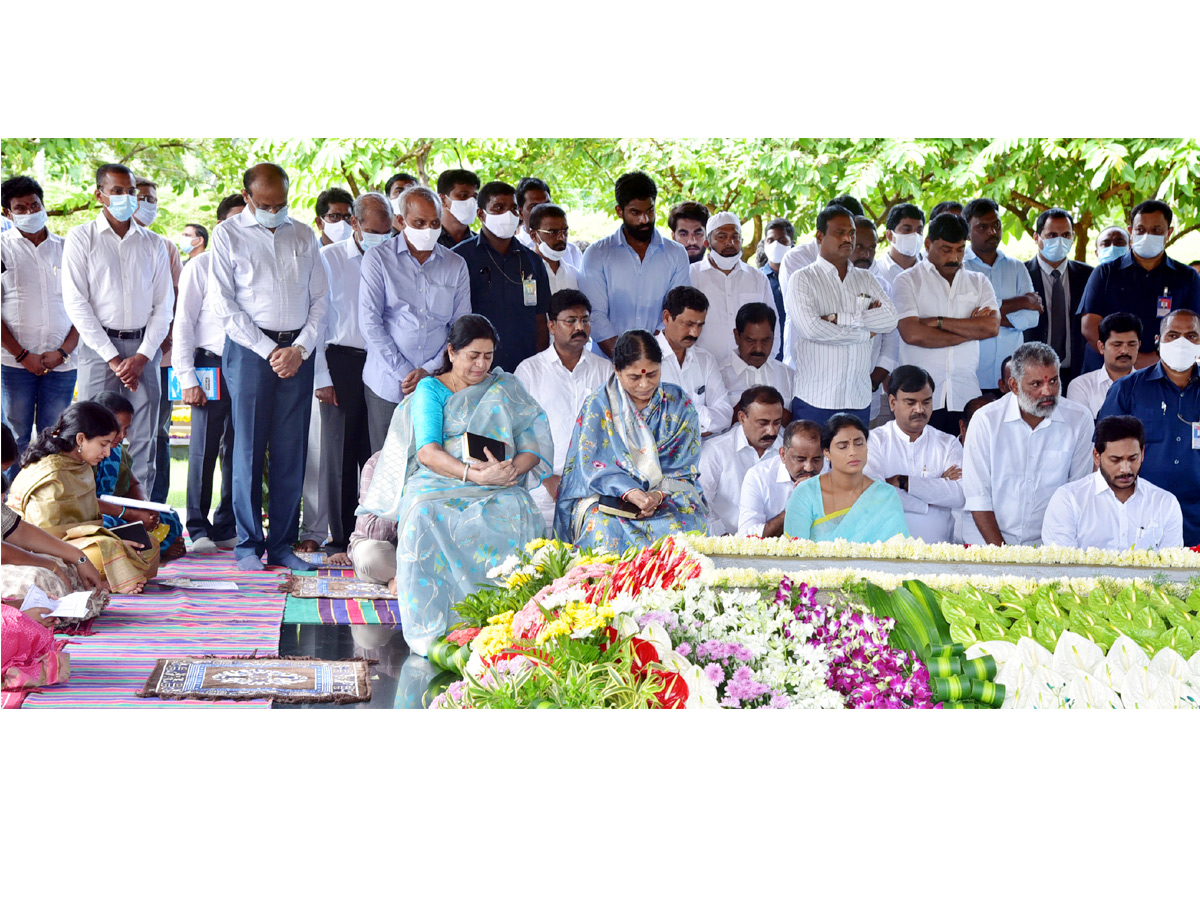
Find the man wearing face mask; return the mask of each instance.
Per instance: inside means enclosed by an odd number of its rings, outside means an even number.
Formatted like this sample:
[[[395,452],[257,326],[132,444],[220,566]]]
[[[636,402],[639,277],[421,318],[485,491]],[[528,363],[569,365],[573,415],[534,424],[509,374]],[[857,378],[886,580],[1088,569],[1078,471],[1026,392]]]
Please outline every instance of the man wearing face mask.
[[[925,215],[921,208],[911,203],[900,203],[891,207],[888,212],[886,223],[885,237],[889,246],[888,252],[878,262],[879,274],[890,287],[899,273],[909,269],[922,259],[923,233],[925,222]]]
[[[1130,235],[1123,226],[1113,225],[1104,229],[1097,235],[1096,248],[1099,265],[1126,256],[1129,252]]]
[[[693,201],[685,201],[671,208],[668,215],[668,227],[674,240],[685,248],[688,254],[690,264],[694,264],[702,260],[708,247],[706,228],[710,215],[708,208],[701,204]]]
[[[538,205],[553,203],[549,185],[541,179],[533,177],[524,177],[517,183],[516,196],[520,224],[516,236],[518,241],[529,250],[536,252],[535,239],[532,233],[531,214]],[[577,273],[582,265],[582,251],[573,243],[564,240],[564,245],[557,250],[563,255],[559,258],[565,260]],[[552,280],[551,288],[552,292],[565,287],[577,287],[577,285],[563,285],[555,287]]]
[[[350,221],[352,214],[351,208],[353,201],[352,196],[343,189],[334,187],[321,192],[317,197],[314,224],[318,230],[322,247],[348,240],[351,236],[353,230]]]
[[[580,270],[567,261],[567,248],[574,246],[567,241],[569,232],[565,210],[548,203],[543,203],[533,208],[529,213],[528,222],[533,236],[531,249],[539,256],[544,263],[552,296],[563,289],[578,290]]]
[[[700,484],[709,506],[709,531],[711,535],[735,534],[738,530],[742,485],[748,471],[765,456],[778,448],[785,401],[778,391],[768,386],[756,385],[743,392],[736,407],[737,422],[729,431],[705,442],[702,447],[700,465]]]
[[[69,317],[81,336],[77,388],[80,401],[107,390],[117,391],[131,401],[135,411],[128,435],[135,476],[142,485],[155,484],[157,431],[161,386],[158,369],[162,343],[171,325],[173,296],[171,269],[164,241],[133,220],[138,203],[134,175],[125,165],[105,164],[97,168],[95,196],[102,209],[96,219],[70,230],[63,248],[63,303]]]
[[[712,353],[719,366],[725,365],[737,352],[734,329],[739,309],[750,303],[773,304],[773,296],[765,275],[742,261],[741,224],[736,214],[725,210],[709,218],[705,226],[709,248],[705,257],[689,266],[692,286],[704,292],[709,301],[705,328],[695,346]],[[776,331],[770,353],[774,356],[780,349],[780,338]]]
[[[1184,518],[1183,533],[1185,546],[1200,545],[1200,372],[1197,367],[1200,356],[1200,315],[1190,310],[1174,310],[1162,318],[1157,339],[1159,362],[1123,378],[1112,386],[1098,415],[1100,419],[1113,415],[1135,415],[1141,420],[1145,428],[1146,443],[1141,475],[1153,483],[1171,491],[1181,503]]]
[[[809,478],[821,474],[826,463],[820,444],[820,426],[810,420],[797,420],[790,423],[783,432],[783,439],[777,453],[765,454],[745,475],[741,488],[737,534],[745,536],[782,537],[787,502],[794,487]]]
[[[261,555],[266,552],[268,565],[307,568],[291,549],[297,537],[313,395],[314,353],[328,306],[329,285],[316,236],[310,228],[288,215],[289,178],[277,164],[263,163],[246,170],[243,180],[246,209],[214,230],[210,283],[207,296],[226,329],[223,357],[236,435],[233,481],[234,510],[239,542],[234,552],[239,570],[263,570]],[[270,534],[263,538],[261,497],[263,461],[269,447],[271,461],[268,478]]]
[[[196,223],[187,223],[177,243],[178,248],[184,264],[204,253],[208,248],[209,235],[208,231],[203,225]]]
[[[482,184],[479,176],[472,171],[464,169],[453,169],[440,173],[437,182],[437,191],[441,210],[441,231],[438,242],[448,249],[452,249],[458,244],[474,236],[469,226],[477,221],[478,203],[476,198]]]
[[[1065,210],[1058,207],[1043,211],[1038,217],[1035,228],[1039,250],[1036,257],[1026,263],[1034,290],[1042,297],[1044,308],[1035,327],[1025,332],[1026,338],[1051,344],[1062,361],[1062,383],[1064,387],[1081,372],[1084,350],[1080,316],[1073,314],[1093,268],[1085,263],[1068,258],[1074,243],[1073,217]]]
[[[437,193],[416,184],[401,194],[393,224],[401,236],[364,252],[358,291],[359,323],[368,353],[362,375],[372,453],[381,451],[396,405],[416,388],[417,383],[440,366],[451,324],[458,318],[471,312],[470,280],[464,259],[441,244],[444,211]]]
[[[1200,311],[1200,274],[1165,254],[1165,247],[1174,232],[1172,209],[1161,200],[1147,200],[1135,206],[1131,214],[1131,254],[1096,266],[1084,290],[1081,305],[1083,334],[1089,345],[1085,357],[1083,371],[1088,372],[1099,368],[1102,359],[1095,349],[1100,319],[1114,312],[1129,312],[1141,319],[1143,334],[1149,335],[1157,332],[1162,319],[1176,309]],[[1157,360],[1153,346],[1142,347],[1136,365],[1139,369],[1152,366]]]
[[[313,392],[320,403],[320,443],[319,504],[328,521],[330,536],[326,549],[330,553],[344,553],[355,524],[360,470],[372,454],[363,379],[367,356],[366,343],[359,325],[359,294],[361,265],[365,252],[392,239],[392,206],[381,192],[371,192],[359,196],[353,203],[350,223],[352,238],[322,248],[321,255],[329,279],[330,301],[316,357]]]
[[[759,269],[767,279],[771,289],[777,315],[777,329],[780,336],[785,332],[786,312],[783,295],[779,280],[780,265],[784,257],[795,241],[795,231],[791,222],[785,218],[775,218],[767,224],[762,246],[762,257],[765,261]],[[775,359],[783,361],[784,351],[782,339]]]
[[[398,172],[389,177],[384,188],[384,193],[389,202],[392,216],[400,215],[398,200],[405,189],[418,183],[417,179],[408,172]]]

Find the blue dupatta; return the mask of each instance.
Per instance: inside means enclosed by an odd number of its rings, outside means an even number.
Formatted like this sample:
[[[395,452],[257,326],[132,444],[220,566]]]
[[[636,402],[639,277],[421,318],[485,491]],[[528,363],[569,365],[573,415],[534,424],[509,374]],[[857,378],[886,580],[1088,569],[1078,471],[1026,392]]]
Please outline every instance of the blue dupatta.
[[[821,541],[841,538],[852,542],[869,543],[888,540],[896,535],[910,536],[899,495],[895,488],[881,480],[875,480],[850,508],[826,514],[824,510],[819,475],[800,483],[792,492],[787,505],[784,527],[785,536]]]

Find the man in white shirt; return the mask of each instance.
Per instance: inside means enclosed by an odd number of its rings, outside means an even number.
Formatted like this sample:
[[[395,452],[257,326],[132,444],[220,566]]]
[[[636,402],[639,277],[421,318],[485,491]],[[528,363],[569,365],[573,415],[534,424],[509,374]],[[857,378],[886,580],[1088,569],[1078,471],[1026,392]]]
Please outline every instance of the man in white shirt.
[[[524,177],[517,183],[515,195],[518,209],[519,226],[516,236],[517,240],[530,250],[535,250],[534,232],[535,228],[531,220],[533,210],[540,205],[553,203],[550,187],[544,180],[534,177]],[[566,261],[574,272],[578,273],[582,265],[582,251],[574,244],[564,239],[565,246],[560,250],[563,254],[560,258]],[[561,284],[556,288],[551,277],[551,292],[568,287],[577,289],[577,284]],[[566,219],[566,213],[559,208],[562,213],[562,218]]]
[[[517,367],[515,375],[547,414],[554,445],[554,473],[529,493],[546,519],[548,533],[552,533],[558,488],[577,418],[588,395],[605,382],[612,373],[612,366],[594,353],[584,352],[591,335],[591,303],[579,290],[565,289],[552,295],[548,317],[552,342],[550,347],[523,361]]]
[[[175,375],[180,384],[182,401],[191,407],[186,503],[187,531],[193,541],[191,553],[212,553],[220,549],[231,549],[238,543],[233,510],[233,423],[228,384],[225,379],[222,357],[225,341],[224,326],[207,297],[213,254],[204,252],[188,264],[181,275],[177,311],[172,330]],[[218,224],[242,212],[246,203],[240,194],[233,194],[221,201],[217,211]],[[196,368],[216,368],[219,398],[209,400],[199,381]],[[211,507],[213,474],[219,452],[221,461],[221,487],[219,503],[210,523],[208,516]]]
[[[1020,346],[1012,355],[1011,393],[976,412],[966,436],[963,469],[963,489],[965,497],[964,536],[967,543],[1034,545],[1041,540],[1044,512],[1055,489],[1092,472],[1092,417],[1087,409],[1059,395],[1059,360],[1052,348],[1041,342],[1029,342]]]
[[[544,264],[552,295],[561,290],[578,290],[580,270],[566,259],[570,256],[566,249],[573,246],[568,240],[569,230],[565,210],[552,204],[544,203],[533,208],[529,213],[527,221],[531,230],[531,241],[529,248],[541,258]]]
[[[77,387],[80,401],[88,399],[110,389],[124,395],[135,408],[128,434],[134,475],[143,486],[155,484],[157,429],[161,386],[158,368],[162,343],[170,328],[174,295],[165,241],[133,220],[138,201],[133,173],[125,166],[108,163],[97,168],[95,195],[102,208],[96,219],[73,228],[66,237],[63,252],[63,302],[68,315],[81,336]]]
[[[866,271],[849,264],[858,232],[851,212],[841,206],[828,206],[817,217],[818,260],[790,278],[785,299],[788,311],[787,328],[793,333],[785,338],[792,349],[797,376],[792,412],[793,418],[812,420],[822,424],[837,412],[849,412],[865,423],[870,419],[872,355],[872,336],[896,328],[897,312],[880,281]]]
[[[922,234],[925,226],[925,215],[921,208],[911,203],[900,203],[889,208],[886,224],[885,237],[889,246],[888,252],[878,261],[879,273],[891,288],[898,273],[912,268],[922,257],[921,251],[923,244]]]
[[[687,285],[680,285],[668,291],[662,302],[662,328],[656,339],[663,351],[661,382],[677,384],[686,391],[696,408],[703,438],[729,430],[733,417],[732,405],[728,402],[719,367],[712,355],[694,345],[705,326],[708,301],[702,291]]]
[[[349,240],[353,231],[351,224],[353,197],[345,189],[334,187],[320,192],[316,198],[314,224],[320,237],[320,245],[324,247]]]
[[[810,420],[793,420],[784,430],[778,454],[767,454],[746,473],[741,489],[737,534],[745,536],[782,537],[787,502],[794,487],[804,480],[820,474],[826,462],[820,443],[820,426]]]
[[[0,188],[5,222],[16,223],[0,237],[0,257],[3,261],[0,365],[4,366],[0,387],[3,420],[17,440],[18,460],[35,433],[54,425],[73,398],[77,363],[73,355],[80,336],[67,314],[62,297],[61,276],[64,239],[48,230],[42,187],[29,176],[18,176],[5,180]],[[11,480],[20,469],[17,462],[8,471]]]
[[[321,458],[319,502],[329,528],[328,553],[345,553],[355,522],[361,469],[372,454],[363,379],[367,350],[359,323],[359,294],[361,263],[366,251],[391,239],[393,217],[390,203],[382,193],[371,192],[360,195],[353,203],[350,222],[352,238],[322,248],[321,253],[329,278],[330,302],[314,368],[314,393],[320,404]]]
[[[1104,363],[1102,367],[1091,372],[1075,377],[1068,386],[1066,397],[1089,408],[1094,418],[1098,414],[1113,383],[1133,371],[1141,343],[1141,319],[1129,313],[1114,313],[1105,317],[1100,323],[1098,348],[1102,355]]]
[[[786,298],[791,277],[794,273],[816,261],[819,255],[819,245],[815,238],[804,243],[792,242],[796,245],[784,256],[780,266],[779,279],[782,292]],[[847,210],[854,216],[861,216],[865,214],[860,202],[850,195],[846,194],[833,198],[826,206],[839,206]],[[789,356],[789,347],[785,339],[784,346],[784,362],[795,367],[797,361]]]
[[[709,245],[705,228],[711,212],[702,204],[690,200],[682,202],[671,208],[668,215],[668,228],[673,239],[687,250],[690,265],[702,260]]]
[[[868,458],[863,473],[873,479],[884,480],[896,487],[900,495],[910,535],[932,544],[951,541],[953,528],[953,511],[963,509],[964,497],[961,481],[963,456],[962,446],[954,437],[927,426],[932,404],[934,381],[927,371],[914,366],[899,366],[891,375],[889,383],[889,402],[894,419],[870,432],[868,440]]]
[[[977,375],[979,340],[996,335],[999,329],[998,303],[987,276],[961,268],[969,229],[961,216],[945,213],[931,219],[924,245],[926,258],[896,276],[891,290],[898,316],[899,364],[915,365],[928,371],[936,382],[930,426],[956,436],[959,431],[958,421],[967,402],[982,393]]]
[[[709,301],[705,328],[695,346],[710,352],[722,367],[736,352],[733,331],[738,311],[747,304],[757,302],[773,304],[773,295],[768,281],[762,273],[742,261],[741,226],[736,214],[726,211],[710,217],[706,224],[709,249],[705,257],[691,264],[689,271],[692,286],[702,291]],[[778,337],[770,350],[772,357],[779,350]]]
[[[1093,456],[1097,471],[1058,488],[1049,501],[1042,527],[1042,543],[1083,549],[1092,548],[1117,551],[1132,549],[1160,550],[1183,547],[1182,506],[1173,494],[1138,477],[1144,455],[1145,435],[1143,424],[1135,416],[1109,416],[1096,423]]]
[[[773,349],[776,345],[776,316],[774,306],[763,302],[752,302],[738,309],[733,330],[736,352],[720,368],[731,408],[737,403],[745,389],[755,385],[767,385],[776,389],[784,399],[785,409],[784,423],[790,421],[790,406],[795,386],[795,370],[774,358]]]
[[[737,425],[727,432],[704,443],[701,451],[700,470],[700,485],[709,507],[709,533],[713,536],[738,533],[742,485],[748,471],[770,451],[777,449],[784,411],[784,399],[775,388],[760,385],[746,389],[739,399],[737,407]]]
[[[208,297],[228,333],[223,355],[236,435],[233,481],[234,510],[239,542],[235,550],[238,567],[245,571],[263,570],[261,556],[265,549],[268,564],[290,568],[307,568],[291,549],[297,535],[313,395],[314,353],[328,304],[328,278],[319,253],[319,244],[311,229],[288,215],[288,178],[282,167],[264,162],[246,171],[243,181],[247,208],[213,230],[213,258]],[[261,481],[264,458],[269,446],[271,457],[268,477],[270,534],[264,539],[262,524]]]

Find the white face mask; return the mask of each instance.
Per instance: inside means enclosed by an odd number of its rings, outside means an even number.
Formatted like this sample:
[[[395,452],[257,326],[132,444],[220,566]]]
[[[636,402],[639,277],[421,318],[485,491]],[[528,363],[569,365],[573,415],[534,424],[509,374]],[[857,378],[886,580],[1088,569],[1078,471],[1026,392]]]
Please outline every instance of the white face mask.
[[[403,234],[415,251],[422,252],[427,252],[434,249],[442,232],[442,228],[415,229],[407,225],[403,230]]]
[[[134,219],[143,226],[147,227],[152,224],[156,217],[158,212],[157,204],[152,204],[147,201],[139,201],[136,209],[134,213]]]
[[[403,213],[399,195],[395,198],[391,198],[389,201],[393,214],[394,215],[400,215]]]
[[[41,231],[46,225],[48,217],[47,211],[43,209],[35,213],[22,215],[18,214],[13,214],[13,221],[16,228],[24,234],[35,234]]]
[[[473,197],[467,200],[452,200],[450,204],[450,212],[459,223],[466,226],[470,226],[477,218],[478,206],[476,197]]]
[[[1146,233],[1134,236],[1132,240],[1132,250],[1138,256],[1145,259],[1153,259],[1163,253],[1165,245],[1165,236]]]
[[[777,241],[773,241],[766,244],[765,250],[768,261],[775,265],[780,265],[787,253],[792,248],[789,246]]]
[[[188,255],[196,248],[199,238],[193,238],[186,235],[180,235],[176,242],[181,254]]]
[[[909,257],[915,257],[919,254],[923,244],[923,237],[921,233],[917,232],[902,234],[893,232],[891,243],[893,248],[901,255]]]
[[[1165,365],[1176,372],[1187,372],[1200,356],[1200,345],[1195,344],[1184,337],[1179,337],[1169,342],[1160,342],[1158,350],[1160,358]]]
[[[562,260],[566,253],[565,249],[560,251],[554,249],[544,242],[540,242],[536,244],[537,251],[546,259],[557,262]]]
[[[515,234],[520,221],[516,213],[510,211],[500,214],[486,213],[485,218],[485,225],[494,236],[502,240],[511,239]]]
[[[725,257],[718,254],[710,249],[708,255],[714,266],[724,271],[731,271],[737,264],[741,258],[739,252],[730,257]]]
[[[341,242],[348,239],[354,231],[348,221],[339,221],[334,223],[324,222],[324,234],[328,239],[334,243]]]

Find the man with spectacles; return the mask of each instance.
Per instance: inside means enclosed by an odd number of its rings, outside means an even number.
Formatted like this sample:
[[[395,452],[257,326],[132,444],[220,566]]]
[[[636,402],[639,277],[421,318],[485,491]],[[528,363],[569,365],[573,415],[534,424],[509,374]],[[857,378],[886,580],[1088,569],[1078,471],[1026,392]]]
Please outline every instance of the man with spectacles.
[[[346,190],[334,187],[321,192],[316,199],[316,215],[314,221],[320,235],[320,242],[322,247],[348,240],[354,232],[351,223],[353,198]]]
[[[540,178],[526,177],[521,179],[516,188],[516,195],[520,225],[516,237],[528,249],[535,250],[530,219],[533,209],[540,205],[553,202],[549,185]],[[562,258],[577,272],[582,267],[582,252],[575,244],[567,242],[561,250],[563,254]],[[551,280],[551,293],[557,290]],[[565,285],[559,287],[578,287],[574,284]]]
[[[610,365],[596,354],[583,352],[591,335],[591,303],[579,290],[565,289],[553,293],[550,303],[549,330],[554,342],[551,346],[521,363],[514,374],[545,411],[550,423],[555,451],[554,473],[530,494],[546,519],[548,531],[553,529],[555,503],[576,420],[587,396],[606,381],[612,370]]]
[[[568,261],[567,248],[572,246],[568,241],[569,232],[565,211],[559,207],[548,203],[544,203],[532,208],[528,220],[532,236],[531,248],[544,262],[552,295],[563,289],[577,290],[579,286],[579,269]]]

